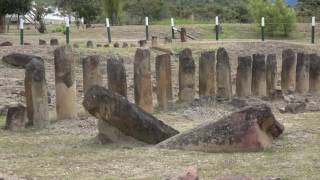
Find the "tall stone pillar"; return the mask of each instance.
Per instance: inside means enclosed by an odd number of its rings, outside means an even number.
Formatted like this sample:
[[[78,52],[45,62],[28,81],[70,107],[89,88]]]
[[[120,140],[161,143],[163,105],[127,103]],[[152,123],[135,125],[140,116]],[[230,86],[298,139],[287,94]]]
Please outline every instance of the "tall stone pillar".
[[[266,74],[267,92],[267,94],[269,97],[273,95],[276,89],[277,83],[277,59],[275,54],[269,54],[267,57]]]
[[[252,72],[252,95],[257,96],[265,96],[267,95],[266,78],[266,70],[265,55],[261,54],[255,54],[253,55]]]
[[[104,59],[102,56],[96,55],[91,55],[82,59],[83,67],[83,89],[84,95],[92,86],[97,85],[102,86],[103,83],[102,82],[103,76],[101,64]]]
[[[291,92],[295,92],[296,86],[296,66],[297,62],[296,55],[294,51],[290,49],[286,49],[288,50],[284,50],[282,54],[282,64],[281,83],[282,91],[285,93]]]
[[[183,103],[189,103],[193,101],[194,100],[195,92],[195,64],[194,60],[192,56],[192,50],[188,48],[180,52],[179,59],[179,101]]]
[[[216,64],[215,55],[215,51],[209,51],[205,52],[202,52],[200,57],[199,66],[199,93],[200,97],[209,96],[215,96],[216,94],[216,70],[215,66]]]
[[[301,94],[305,94],[309,92],[309,84],[310,78],[309,80],[310,70],[310,58],[309,54],[302,53],[298,53],[297,56],[296,76],[296,91]]]
[[[113,55],[108,59],[107,63],[108,81],[108,88],[112,91],[117,93],[127,98],[127,87],[126,70],[124,64],[124,59],[122,56],[118,55]]]
[[[247,97],[251,95],[251,91],[252,75],[252,60],[251,56],[245,56],[241,57],[238,57],[238,64],[236,80],[236,92],[238,97]]]
[[[315,93],[319,93],[320,95],[320,56],[319,56],[316,54],[311,54],[310,57],[310,92]]]
[[[217,50],[217,63],[216,67],[217,77],[217,97],[220,98],[227,99],[231,99],[232,97],[232,91],[231,72],[231,68],[229,60],[229,56],[226,50],[227,49],[221,48]]]

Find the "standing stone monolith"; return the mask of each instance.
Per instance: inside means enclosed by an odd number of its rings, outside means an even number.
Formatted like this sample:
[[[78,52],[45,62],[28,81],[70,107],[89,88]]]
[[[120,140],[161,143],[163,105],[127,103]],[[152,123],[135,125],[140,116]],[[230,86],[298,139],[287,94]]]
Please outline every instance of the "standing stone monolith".
[[[309,84],[310,78],[309,80],[310,70],[310,55],[301,52],[297,54],[297,58],[296,75],[296,91],[301,94],[305,94],[309,92]]]
[[[147,41],[145,40],[141,40],[138,42],[140,47],[146,47],[147,45]]]
[[[207,152],[211,153],[232,152],[243,152],[260,151],[272,146],[272,141],[278,137],[283,133],[284,129],[283,125],[278,122],[275,118],[270,107],[264,104],[263,104],[250,107],[248,107],[223,118],[218,121],[214,121],[203,124],[186,132],[174,136],[158,144],[157,147],[161,148],[176,149]]]
[[[231,72],[231,68],[229,60],[229,56],[225,48],[219,48],[217,52],[217,63],[216,67],[217,79],[217,97],[223,99],[231,99],[232,97],[232,91]]]
[[[189,103],[193,101],[194,100],[195,92],[195,71],[196,69],[194,60],[192,56],[192,50],[188,48],[180,52],[179,59],[179,102],[184,103]]]
[[[89,48],[94,48],[94,44],[90,39],[88,42],[87,40],[86,47]]]
[[[153,111],[153,105],[152,88],[151,71],[150,56],[150,52],[149,48],[138,48],[135,55],[134,68],[134,86],[135,102],[136,104],[147,112],[152,113]]]
[[[69,119],[73,119],[77,117],[76,94],[75,68],[75,64],[76,58],[73,53],[69,46],[58,47],[54,52],[55,74],[56,96],[56,103],[57,119],[60,120]]]
[[[253,55],[252,68],[252,95],[257,96],[266,96],[267,94],[266,89],[267,91],[266,82],[266,68],[265,55],[261,54],[255,54]]]
[[[180,35],[181,42],[187,42],[187,33],[186,28],[181,28]]]
[[[320,56],[316,54],[311,54],[310,57],[310,92],[315,93],[320,93]]]
[[[152,36],[152,47],[158,46],[158,37],[156,36]]]
[[[90,55],[82,59],[83,71],[83,90],[84,94],[94,85],[102,85],[103,81],[103,73],[102,64],[104,60],[104,57],[97,55]]]
[[[215,66],[216,64],[215,55],[215,51],[207,51],[201,53],[199,64],[199,93],[200,97],[210,96],[212,97],[216,95],[216,70]]]
[[[172,103],[173,98],[172,89],[171,69],[171,58],[170,54],[164,54],[156,57],[156,71],[157,91],[157,98],[159,107],[163,110],[168,110],[168,109]]]
[[[58,46],[59,44],[59,43],[58,39],[54,38],[53,38],[51,39],[50,40],[50,45],[53,46]]]
[[[277,58],[275,54],[270,54],[267,56],[266,69],[266,77],[267,95],[270,97],[275,93],[277,85]]]
[[[296,84],[296,66],[297,62],[296,55],[294,51],[290,49],[286,49],[288,50],[284,50],[282,54],[282,63],[281,82],[281,86],[283,93],[286,93],[295,92]]]
[[[250,56],[242,56],[238,57],[238,65],[236,79],[236,92],[238,97],[247,97],[251,95],[251,91],[252,75],[252,57]]]
[[[35,127],[35,128],[40,129],[48,127],[50,123],[49,117],[48,102],[48,96],[47,85],[45,75],[45,71],[44,62],[34,59],[26,66],[25,77],[25,92],[27,108],[28,118],[28,125]]]
[[[109,125],[106,129],[102,128],[100,124],[98,125],[100,135],[105,135],[104,140],[111,142],[118,142],[123,140],[125,141],[132,138],[139,141],[150,144],[156,144],[162,141],[179,133],[179,132],[167,125],[150,114],[146,112],[136,105],[131,103],[125,98],[117,93],[112,92],[112,91],[99,86],[93,86],[87,93],[84,99],[83,104],[85,108],[89,113],[98,118],[102,122],[106,122],[102,125]],[[112,127],[113,129],[109,128]]]
[[[124,64],[124,59],[122,56],[118,55],[112,55],[107,61],[107,65],[108,83],[108,88],[112,91],[121,95],[127,98],[127,87],[126,70]]]
[[[24,105],[20,104],[12,106],[9,107],[7,112],[5,128],[6,130],[15,131],[23,130],[26,126],[27,122],[27,113],[26,108]]]

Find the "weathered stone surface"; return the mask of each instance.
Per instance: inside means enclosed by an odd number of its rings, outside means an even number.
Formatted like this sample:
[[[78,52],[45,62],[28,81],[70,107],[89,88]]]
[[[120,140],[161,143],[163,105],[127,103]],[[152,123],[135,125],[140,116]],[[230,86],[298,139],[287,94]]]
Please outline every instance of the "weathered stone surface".
[[[139,43],[140,48],[141,47],[145,47],[147,45],[147,41],[145,40],[140,40]]]
[[[238,57],[238,64],[236,80],[236,92],[238,97],[246,97],[251,95],[252,74],[252,60],[251,56],[245,56],[243,57]]]
[[[266,82],[266,70],[265,55],[261,54],[255,54],[253,55],[252,70],[252,95],[257,96],[266,96],[267,94],[266,89],[267,91]]]
[[[267,56],[266,71],[266,77],[267,95],[270,97],[275,93],[277,85],[277,59],[275,54],[270,54]]]
[[[47,45],[47,42],[45,40],[41,39],[39,39],[39,45]]]
[[[83,69],[83,90],[84,94],[94,85],[98,85],[102,86],[103,76],[102,62],[106,59],[104,57],[97,55],[91,55],[82,59]]]
[[[216,72],[215,65],[216,65],[215,56],[215,51],[210,51],[206,52],[202,52],[200,57],[199,66],[199,93],[200,97],[209,96],[215,96],[216,94],[216,75],[215,77]]]
[[[43,61],[38,61],[37,59],[33,59],[26,67],[25,78],[25,92],[27,108],[28,118],[28,125],[32,126],[38,129],[40,129],[48,127],[50,123],[49,117],[48,102],[48,96],[47,85],[45,75],[45,69]]]
[[[127,87],[126,70],[124,64],[124,59],[122,56],[118,55],[113,55],[108,59],[107,63],[108,83],[108,88],[112,91],[121,95],[127,98]]]
[[[13,53],[3,57],[2,60],[5,63],[13,66],[19,68],[25,68],[28,63],[33,59],[36,59],[40,61],[43,61],[42,58],[37,56],[25,54],[15,53]]]
[[[27,121],[27,112],[25,106],[21,104],[17,104],[19,105],[12,106],[8,108],[8,112],[7,113],[5,129],[7,130],[14,131],[18,131],[24,129],[26,125]]]
[[[128,48],[129,46],[127,42],[123,42],[122,48]]]
[[[96,46],[97,48],[101,48],[103,46],[101,44],[97,44]]]
[[[59,43],[58,39],[54,38],[53,37],[50,41],[50,45],[53,46],[58,46],[59,44]]]
[[[158,46],[158,37],[156,36],[152,36],[152,47]]]
[[[157,98],[159,107],[163,110],[168,110],[168,109],[172,103],[173,99],[172,87],[171,68],[171,56],[168,54],[164,54],[156,57],[156,71],[157,91]]]
[[[161,121],[157,119],[143,110],[139,107],[134,104],[130,103],[127,99],[120,95],[102,87],[97,86],[93,86],[87,93],[84,99],[83,105],[88,112],[102,121],[113,127],[117,129],[123,133],[123,135],[131,137],[142,142],[152,144],[156,144],[164,140],[177,134],[179,132],[174,129],[166,125]],[[109,138],[112,143],[118,140],[117,137],[110,136]],[[105,132],[101,132],[103,134]]]
[[[89,40],[88,42],[87,40],[86,47],[89,48],[94,48],[94,43],[93,42]]]
[[[192,50],[188,48],[180,52],[179,59],[179,101],[183,103],[189,103],[193,101],[194,100],[195,92],[195,69],[196,69],[194,60],[192,56]]]
[[[305,94],[309,92],[309,84],[310,78],[309,80],[310,68],[310,57],[308,54],[302,53],[298,53],[297,57],[296,76],[296,90],[298,93]]]
[[[169,37],[165,37],[164,42],[165,44],[172,43],[173,42],[171,38]]]
[[[109,44],[105,44],[104,47],[105,48],[109,48],[111,46]]]
[[[0,46],[13,46],[13,44],[11,42],[8,41],[0,43]]]
[[[115,42],[113,46],[115,48],[120,48],[120,44],[117,42]]]
[[[134,68],[134,85],[135,103],[140,107],[145,110],[145,111],[150,113],[153,112],[152,84],[151,75],[150,53],[150,50],[147,48],[138,48],[135,55]]]
[[[304,102],[290,102],[292,103],[288,103],[283,109],[280,109],[280,112],[284,114],[287,113],[295,114],[302,113],[306,111],[306,103]]]
[[[220,176],[222,177],[218,177],[213,180],[254,180],[254,179],[249,177],[243,176]]]
[[[295,92],[296,84],[296,66],[297,62],[296,55],[294,51],[290,49],[286,50],[284,50],[282,54],[282,66],[281,79],[281,83],[282,91],[285,93],[291,92]]]
[[[57,48],[54,52],[55,75],[56,97],[56,106],[57,116],[58,120],[68,119],[72,119],[77,116],[76,97],[76,92],[75,69],[75,65],[76,57],[73,53],[70,47],[65,46]]]
[[[73,48],[79,48],[80,47],[79,44],[75,43],[73,44]]]
[[[271,146],[273,139],[281,135],[284,129],[284,128],[275,118],[270,109],[267,105],[255,105],[257,106],[247,108],[223,118],[217,122],[210,122],[199,126],[184,133],[179,134],[160,143],[157,146],[161,148],[178,149],[198,151],[209,152],[243,152],[258,151]]]
[[[180,174],[173,178],[170,179],[173,180],[199,180],[198,171],[196,167],[190,166],[192,167],[189,167],[186,169]]]
[[[217,52],[217,63],[216,67],[217,79],[217,97],[220,98],[227,99],[231,99],[232,95],[232,91],[231,74],[231,68],[227,51],[223,48],[219,48]]]
[[[187,42],[187,33],[186,28],[181,28],[180,35],[181,42]]]
[[[315,93],[320,93],[320,56],[319,56],[316,54],[311,54],[310,57],[310,92]]]

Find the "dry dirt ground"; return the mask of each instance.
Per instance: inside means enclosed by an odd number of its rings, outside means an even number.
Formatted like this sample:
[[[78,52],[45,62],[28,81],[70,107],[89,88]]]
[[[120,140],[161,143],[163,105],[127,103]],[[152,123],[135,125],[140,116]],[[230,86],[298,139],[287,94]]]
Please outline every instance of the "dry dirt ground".
[[[53,124],[47,129],[39,131],[28,129],[22,132],[10,132],[0,129],[0,179],[95,179],[163,179],[170,178],[189,166],[194,166],[198,168],[201,179],[212,179],[217,176],[226,175],[244,175],[260,179],[275,177],[280,177],[284,179],[306,179],[316,180],[320,178],[320,113],[312,112],[295,115],[281,115],[276,108],[283,106],[282,102],[273,103],[268,102],[273,108],[278,120],[286,126],[285,134],[275,141],[273,147],[262,152],[250,153],[221,153],[211,154],[207,153],[157,149],[151,146],[141,147],[134,147],[130,145],[99,145],[94,138],[97,134],[95,117],[88,117],[81,105],[83,97],[82,88],[82,69],[80,57],[90,54],[99,54],[107,57],[114,53],[118,53],[126,57],[125,65],[127,72],[129,99],[133,103],[133,59],[136,48],[98,48],[90,49],[84,48],[85,41],[92,39],[99,44],[103,41],[90,33],[86,36],[76,38],[72,41],[80,43],[80,48],[74,50],[79,59],[76,68],[76,75],[78,95],[79,119],[55,122],[55,97],[53,52],[55,47],[37,45],[39,38],[47,40],[54,36],[59,38],[63,43],[63,37],[56,34],[51,34],[39,36],[30,33],[28,40],[32,45],[22,47],[18,46],[18,37],[13,33],[0,36],[0,42],[7,40],[14,42],[14,47],[0,47],[0,58],[12,52],[32,54],[43,57],[45,61],[48,88],[51,95],[50,114]],[[215,50],[219,47],[225,47],[229,53],[233,71],[232,75],[234,84],[238,55],[251,55],[255,53],[276,53],[278,58],[278,72],[280,72],[281,62],[281,53],[283,49],[291,48],[297,51],[318,52],[319,46],[288,42],[268,41],[263,43],[256,41],[227,41],[217,42],[202,40],[185,43],[163,44],[161,46],[172,50],[176,54],[172,56],[173,85],[175,99],[177,99],[178,83],[178,52],[187,47],[193,50],[195,60],[197,65],[201,50]],[[194,103],[190,105],[177,105],[168,112],[155,111],[154,115],[181,132],[185,131],[207,121],[214,121],[238,109],[227,104],[212,103]],[[0,107],[13,103],[24,102],[24,70],[10,67],[0,62]],[[153,85],[155,88],[155,56],[162,53],[152,50],[152,65]],[[136,39],[142,39],[143,35],[134,35],[128,42],[136,44]],[[0,116],[0,126],[4,125],[5,118]],[[105,71],[104,76],[104,83],[107,88],[107,79]],[[116,41],[124,41],[120,36]],[[154,92],[154,101],[156,107],[156,97]]]

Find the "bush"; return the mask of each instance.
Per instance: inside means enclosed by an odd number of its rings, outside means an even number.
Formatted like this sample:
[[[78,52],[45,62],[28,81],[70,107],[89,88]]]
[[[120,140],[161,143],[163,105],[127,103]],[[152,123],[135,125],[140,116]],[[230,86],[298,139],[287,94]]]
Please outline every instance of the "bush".
[[[284,36],[289,36],[291,32],[295,31],[296,23],[296,14],[293,8],[288,7],[288,5],[283,1],[285,0],[275,0],[274,2],[270,0],[250,0],[249,3],[249,9],[251,14],[254,18],[256,22],[260,26],[261,21],[261,17],[265,17],[266,25],[266,31],[270,36],[274,36],[278,33],[282,33],[280,34]]]
[[[57,27],[50,32],[55,33],[61,33],[65,34],[66,32],[66,27],[64,26],[59,26]]]

